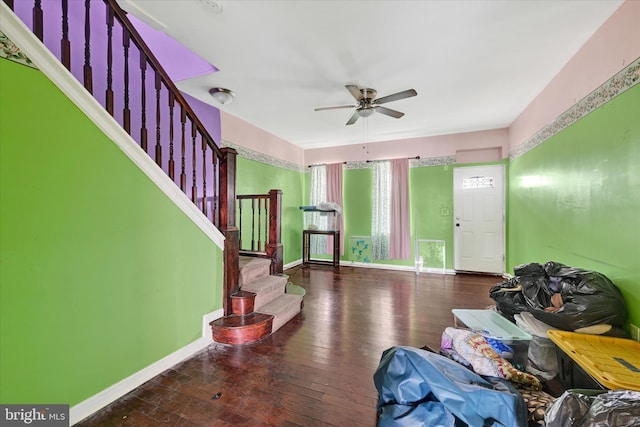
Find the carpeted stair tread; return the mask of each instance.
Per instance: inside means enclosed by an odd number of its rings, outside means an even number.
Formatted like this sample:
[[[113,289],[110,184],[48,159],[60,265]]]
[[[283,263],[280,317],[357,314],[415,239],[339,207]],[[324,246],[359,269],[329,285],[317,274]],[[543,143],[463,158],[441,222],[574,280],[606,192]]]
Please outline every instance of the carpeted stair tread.
[[[276,331],[290,320],[297,314],[300,312],[303,299],[302,295],[290,294],[284,294],[260,308],[257,312],[274,316],[273,323],[272,332]]]
[[[270,272],[271,261],[269,259],[254,257],[248,257],[240,257],[239,264],[240,271],[239,284],[241,287],[245,284],[250,282],[260,277],[268,276]]]
[[[265,276],[251,282],[242,286],[242,290],[252,292],[256,294],[254,301],[254,310],[258,311],[259,308],[269,303],[276,298],[285,293],[285,290],[287,279],[280,276]]]
[[[286,278],[279,276],[265,276],[252,281],[241,286],[241,290],[246,291],[253,292],[257,294],[261,292],[271,291],[277,288],[283,288],[283,293],[287,282]]]

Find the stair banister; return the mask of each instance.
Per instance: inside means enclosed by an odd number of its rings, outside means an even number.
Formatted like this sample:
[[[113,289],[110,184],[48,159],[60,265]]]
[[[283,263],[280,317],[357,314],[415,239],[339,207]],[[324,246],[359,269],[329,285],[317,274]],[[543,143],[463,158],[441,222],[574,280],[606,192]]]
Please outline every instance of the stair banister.
[[[198,131],[202,137],[202,141],[208,145],[220,162],[219,199],[220,206],[217,219],[214,212],[213,221],[225,236],[223,263],[223,308],[225,315],[231,314],[231,295],[238,291],[239,263],[239,234],[235,220],[235,206],[236,158],[237,152],[231,148],[219,148],[189,105],[133,25],[128,19],[125,12],[121,9],[115,0],[103,0],[109,4],[116,17],[131,36],[131,39],[145,55],[148,61],[156,72],[156,79],[160,78],[172,95],[171,102],[176,101],[181,107],[182,114],[186,114],[192,122],[192,134]],[[192,199],[195,204],[195,189],[192,189]],[[206,210],[206,198],[203,197],[203,210]]]
[[[195,124],[198,130],[209,146],[216,154],[217,158],[222,158],[222,154],[220,149],[215,143],[213,139],[185,99],[180,91],[175,85],[143,39],[133,25],[128,19],[124,10],[122,10],[115,0],[103,0],[109,4],[116,17],[131,36],[131,40],[137,45],[139,49],[145,53],[147,61],[151,64],[153,69],[159,74],[162,81],[178,103],[185,111],[190,120]]]
[[[226,237],[224,247],[224,275],[223,298],[225,310],[230,310],[229,296],[238,289],[238,232],[235,221],[235,202],[236,152],[232,149],[220,149],[186,100],[165,71],[131,22],[115,0],[104,0],[100,2],[93,0],[77,1],[59,0],[59,3],[49,1],[46,5],[59,4],[62,40],[54,42],[60,44],[60,62],[71,71],[71,42],[68,37],[70,24],[84,25],[84,38],[76,42],[75,47],[84,46],[84,55],[78,53],[76,64],[84,64],[78,80],[84,78],[84,85],[88,92],[93,94],[95,74],[91,66],[90,38],[101,30],[91,30],[90,8],[94,8],[101,4],[107,7],[106,23],[106,53],[106,66],[106,92],[103,107],[114,118],[114,95],[112,81],[115,76],[111,65],[114,57],[112,38],[115,34],[114,21],[121,26],[124,72],[123,115],[121,124],[127,133],[133,137],[129,105],[129,49],[132,43],[139,49],[141,74],[141,109],[140,138],[137,142],[148,155],[146,117],[148,112],[155,113],[155,149],[151,149],[158,165],[163,166],[163,155],[161,142],[169,142],[169,158],[165,161],[167,168],[166,172],[175,184],[173,149],[180,147],[182,169],[179,176],[179,187],[197,205],[201,204],[201,210]],[[47,39],[43,3],[39,0],[34,0],[31,16],[22,15],[28,27],[31,20],[31,30],[43,43],[53,45],[54,41]],[[191,191],[187,193],[187,178],[185,170],[186,139],[190,139],[192,170]],[[174,144],[174,103],[179,105],[179,130],[181,137],[181,145]],[[69,11],[71,7],[83,8],[83,20],[69,21]],[[201,142],[200,155],[200,182],[196,183],[196,148],[197,142]],[[155,84],[148,87],[149,97],[156,98],[148,106],[146,100],[147,89],[145,77],[147,66],[151,68],[148,81]],[[16,6],[24,6],[26,1],[2,0],[13,11]],[[168,105],[163,103],[163,113],[161,118],[161,92],[165,88],[168,94]],[[168,133],[161,134],[161,119],[168,120]],[[207,197],[206,187],[212,181],[213,196]],[[207,178],[207,165],[213,168],[214,178]],[[210,198],[213,212],[209,215],[207,211],[207,202]],[[201,199],[197,189],[202,184]]]

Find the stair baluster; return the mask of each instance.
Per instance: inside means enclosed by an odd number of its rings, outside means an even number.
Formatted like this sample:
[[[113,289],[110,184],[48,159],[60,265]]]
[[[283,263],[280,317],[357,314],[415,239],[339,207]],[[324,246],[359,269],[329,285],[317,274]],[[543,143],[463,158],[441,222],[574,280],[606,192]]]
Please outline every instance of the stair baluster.
[[[65,67],[69,70],[71,69],[71,47],[69,38],[68,15],[68,0],[62,0],[62,27],[61,50],[61,61]]]
[[[144,51],[140,51],[141,84],[141,117],[140,140],[139,142],[141,147],[144,151],[148,153],[148,147],[147,140],[148,134],[146,126],[147,118],[146,109],[147,111],[146,102],[146,89],[147,85],[146,78],[146,72],[147,64],[146,55]]]
[[[84,84],[85,88],[89,91],[89,93],[93,94],[93,85],[92,72],[91,61],[90,42],[91,38],[90,19],[90,0],[85,0],[85,29],[84,33],[85,37],[84,60]]]
[[[113,81],[112,66],[113,68],[113,32],[114,18],[112,9],[106,4],[107,12],[107,86],[105,96],[106,110],[112,117],[114,114],[114,104]]]
[[[43,28],[43,12],[42,7],[41,0],[35,0],[32,16],[33,22],[33,32],[42,42],[44,33]]]
[[[124,66],[124,90],[123,123],[123,127],[126,132],[131,136],[131,112],[129,106],[129,59],[130,37],[129,32],[123,29],[123,44]]]

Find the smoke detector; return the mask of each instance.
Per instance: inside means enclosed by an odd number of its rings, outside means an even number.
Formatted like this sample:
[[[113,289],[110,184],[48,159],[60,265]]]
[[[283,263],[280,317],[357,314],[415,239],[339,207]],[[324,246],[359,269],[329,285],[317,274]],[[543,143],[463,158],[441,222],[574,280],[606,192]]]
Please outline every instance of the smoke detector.
[[[200,0],[201,5],[210,13],[215,14],[220,14],[222,11],[223,7],[221,2],[220,1],[212,0]]]

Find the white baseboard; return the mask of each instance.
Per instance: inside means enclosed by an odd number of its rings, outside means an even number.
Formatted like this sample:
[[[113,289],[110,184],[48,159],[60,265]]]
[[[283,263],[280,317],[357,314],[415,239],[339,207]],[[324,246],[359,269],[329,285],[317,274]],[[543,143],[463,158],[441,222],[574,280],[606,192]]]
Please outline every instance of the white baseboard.
[[[415,272],[415,268],[411,266],[400,265],[371,263],[367,263],[345,260],[340,261],[340,266],[346,266],[362,268],[383,269],[390,270]],[[437,274],[454,275],[456,274],[455,270],[445,269],[423,268],[419,273]]]
[[[415,272],[415,268],[411,266],[384,264],[378,264],[358,262],[346,260],[340,260],[340,266],[346,266],[363,268],[382,269],[402,271],[410,271]],[[456,274],[455,270],[449,269],[441,270],[443,269],[423,268],[420,273],[454,275]],[[302,264],[302,258],[283,266],[283,270],[295,267]]]
[[[212,341],[212,335],[209,326],[209,322],[223,316],[223,310],[220,309],[203,316],[203,324],[202,337],[150,365],[126,378],[89,398],[70,408],[70,425],[74,425],[121,397],[168,369],[208,346]]]
[[[297,260],[287,264],[283,265],[283,271],[297,266],[301,264],[302,264],[302,259],[299,259]]]

